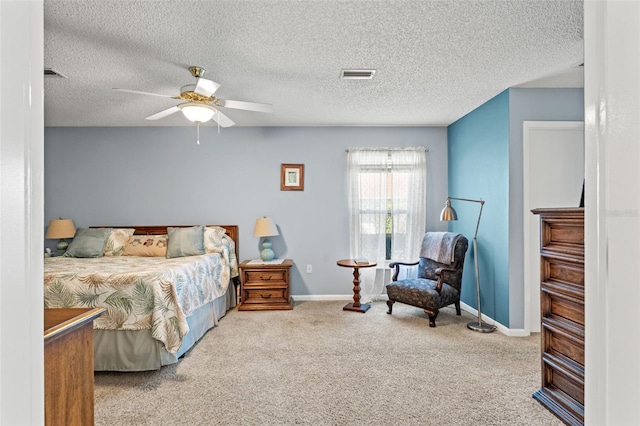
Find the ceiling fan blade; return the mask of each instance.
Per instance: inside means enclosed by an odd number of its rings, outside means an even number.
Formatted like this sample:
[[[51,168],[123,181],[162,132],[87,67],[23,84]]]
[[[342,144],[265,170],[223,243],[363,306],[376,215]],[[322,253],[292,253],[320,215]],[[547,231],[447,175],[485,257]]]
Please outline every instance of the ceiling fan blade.
[[[176,98],[175,96],[163,94],[154,93],[141,91],[135,90],[116,88],[113,88],[113,90],[131,93],[147,95],[162,97],[172,98]]]
[[[168,109],[159,112],[150,116],[146,117],[147,120],[157,120],[163,118],[180,110],[178,106],[175,106]]]
[[[212,120],[213,120],[218,123],[221,127],[230,127],[234,125],[235,124],[229,117],[224,114],[218,109],[217,109],[215,114],[213,115]]]
[[[272,105],[270,104],[251,102],[232,100],[222,100],[222,107],[237,109],[269,113],[273,111]]]
[[[208,97],[214,94],[221,85],[211,80],[206,79],[199,77],[201,78],[197,78],[197,83],[194,92],[198,94],[203,96]]]

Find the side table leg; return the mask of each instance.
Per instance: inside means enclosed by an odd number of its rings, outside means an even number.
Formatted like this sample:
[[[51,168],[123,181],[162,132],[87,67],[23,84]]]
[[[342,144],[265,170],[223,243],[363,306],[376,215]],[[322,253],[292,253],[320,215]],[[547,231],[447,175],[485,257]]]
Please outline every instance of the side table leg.
[[[354,294],[353,298],[354,302],[350,303],[343,307],[343,311],[344,310],[354,311],[364,313],[370,308],[370,304],[360,304],[360,291],[359,268],[354,266],[354,270],[353,274],[354,278],[353,282],[354,286],[353,289]]]
[[[354,275],[353,283],[354,285],[353,290],[354,294],[353,298],[354,300],[353,307],[360,307],[360,288],[359,283],[360,285],[359,276],[359,268],[354,268],[353,277]]]

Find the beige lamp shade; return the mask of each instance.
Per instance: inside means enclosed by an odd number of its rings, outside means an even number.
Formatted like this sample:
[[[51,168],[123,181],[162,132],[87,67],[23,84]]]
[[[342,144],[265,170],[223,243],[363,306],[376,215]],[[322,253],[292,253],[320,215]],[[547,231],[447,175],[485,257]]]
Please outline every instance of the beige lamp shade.
[[[262,218],[258,218],[255,225],[254,232],[254,236],[259,237],[264,237],[275,236],[280,235],[275,224],[272,219],[265,217]]]
[[[45,238],[48,239],[58,239],[71,238],[75,236],[76,229],[71,219],[52,219],[49,223]]]

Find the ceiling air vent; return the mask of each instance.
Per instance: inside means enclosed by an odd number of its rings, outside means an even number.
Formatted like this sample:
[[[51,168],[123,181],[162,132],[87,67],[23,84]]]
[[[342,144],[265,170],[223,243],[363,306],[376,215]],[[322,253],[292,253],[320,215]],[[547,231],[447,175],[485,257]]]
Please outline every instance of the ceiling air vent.
[[[44,71],[44,76],[47,77],[54,78],[52,77],[59,78],[67,78],[66,76],[61,73],[57,71],[52,68],[45,68]]]
[[[341,72],[341,79],[372,79],[376,71],[371,69],[343,69]]]

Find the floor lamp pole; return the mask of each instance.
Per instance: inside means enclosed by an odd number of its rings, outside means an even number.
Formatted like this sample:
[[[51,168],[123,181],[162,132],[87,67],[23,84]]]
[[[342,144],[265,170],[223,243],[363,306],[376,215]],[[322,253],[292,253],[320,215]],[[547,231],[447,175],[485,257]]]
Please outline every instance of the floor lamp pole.
[[[495,331],[496,327],[482,322],[481,306],[480,287],[478,260],[477,237],[481,216],[484,204],[483,200],[466,199],[460,198],[448,197],[446,206],[441,215],[441,220],[457,220],[457,215],[450,205],[450,200],[456,200],[480,203],[480,209],[474,236],[473,238],[474,258],[475,275],[477,295],[477,304],[478,322],[470,322],[466,325],[471,330],[484,333],[487,333]],[[452,212],[444,212],[448,209],[452,209]]]

